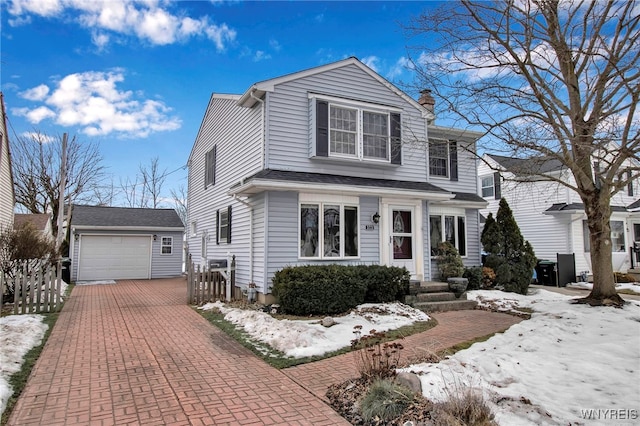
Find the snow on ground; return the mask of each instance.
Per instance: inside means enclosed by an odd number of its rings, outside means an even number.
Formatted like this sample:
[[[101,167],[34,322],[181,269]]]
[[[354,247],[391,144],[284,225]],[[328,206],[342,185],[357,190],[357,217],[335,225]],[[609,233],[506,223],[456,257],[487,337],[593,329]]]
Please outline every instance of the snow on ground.
[[[218,309],[225,315],[225,319],[241,327],[253,338],[261,342],[265,343],[291,357],[298,358],[323,354],[349,346],[351,341],[355,338],[354,327],[361,326],[362,335],[368,334],[371,330],[386,331],[409,325],[417,321],[429,321],[429,316],[423,312],[400,303],[376,304],[361,304],[347,315],[333,318],[337,324],[330,327],[324,327],[319,320],[278,320],[265,312],[253,310],[245,310],[227,307],[219,302],[204,305],[201,310]]]
[[[78,281],[77,280],[76,285],[103,285],[113,284],[117,283],[113,280],[94,280],[92,281]]]
[[[640,283],[616,283],[616,291],[625,290],[630,290],[636,293],[640,294]],[[592,290],[593,284],[588,282],[579,282],[575,283],[569,283],[566,287],[571,288]]]
[[[510,310],[517,308],[529,308],[535,310],[530,319],[522,322],[482,343],[478,343],[437,364],[425,364],[410,366],[407,370],[420,374],[424,395],[432,400],[441,400],[463,388],[471,387],[481,390],[500,425],[637,424],[640,418],[640,303],[631,301],[622,309],[570,304],[572,297],[544,290],[534,290],[527,296],[497,291],[469,291],[469,299],[478,300],[480,304]]]
[[[34,315],[26,314],[24,315],[13,315],[4,317],[0,317],[0,416],[4,412],[7,402],[13,391],[8,382],[10,376],[20,370],[25,355],[32,348],[40,345],[48,326],[42,322],[44,317],[41,315]]]

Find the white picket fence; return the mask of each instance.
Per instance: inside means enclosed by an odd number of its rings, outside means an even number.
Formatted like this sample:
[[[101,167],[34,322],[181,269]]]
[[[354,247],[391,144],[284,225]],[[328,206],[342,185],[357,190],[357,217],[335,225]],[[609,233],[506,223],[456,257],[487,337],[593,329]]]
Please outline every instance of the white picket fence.
[[[62,308],[63,287],[64,283],[62,279],[62,264],[59,260],[54,266],[50,262],[39,259],[32,259],[28,260],[18,260],[3,264],[0,270],[0,281],[3,298],[5,294],[12,294],[13,301],[9,299],[8,303],[13,303],[13,314],[39,313],[49,313],[58,311]]]

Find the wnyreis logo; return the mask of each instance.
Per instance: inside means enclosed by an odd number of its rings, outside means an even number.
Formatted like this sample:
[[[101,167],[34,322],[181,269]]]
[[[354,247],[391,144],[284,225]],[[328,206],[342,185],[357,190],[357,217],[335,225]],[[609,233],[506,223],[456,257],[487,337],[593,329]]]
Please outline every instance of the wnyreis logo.
[[[589,420],[636,420],[640,417],[637,409],[581,409],[581,415],[582,419]]]

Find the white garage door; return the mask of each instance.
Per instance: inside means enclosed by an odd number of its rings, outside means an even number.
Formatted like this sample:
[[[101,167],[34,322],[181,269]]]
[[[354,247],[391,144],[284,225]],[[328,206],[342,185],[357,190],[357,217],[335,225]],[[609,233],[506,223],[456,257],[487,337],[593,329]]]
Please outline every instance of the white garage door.
[[[78,280],[127,279],[150,279],[151,243],[151,236],[117,236],[95,235],[82,235],[80,239]]]

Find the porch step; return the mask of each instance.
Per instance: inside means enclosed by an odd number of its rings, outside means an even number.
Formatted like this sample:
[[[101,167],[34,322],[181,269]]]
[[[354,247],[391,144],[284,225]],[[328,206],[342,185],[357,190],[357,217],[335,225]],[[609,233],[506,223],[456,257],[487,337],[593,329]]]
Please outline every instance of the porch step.
[[[456,298],[455,293],[450,291],[448,283],[436,282],[422,282],[414,281],[410,283],[409,293],[405,298],[404,303],[426,312],[439,312],[457,310],[475,309],[477,302],[467,300],[464,293],[460,298]]]
[[[632,269],[628,269],[627,274],[632,276],[636,281],[640,282],[640,268],[630,268]]]
[[[460,299],[448,301],[426,302],[419,302],[414,304],[413,307],[417,309],[421,310],[427,313],[435,312],[439,312],[459,310],[473,310],[477,306],[477,302],[472,300]]]

